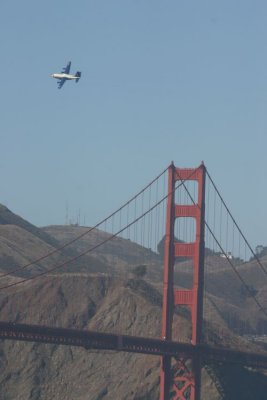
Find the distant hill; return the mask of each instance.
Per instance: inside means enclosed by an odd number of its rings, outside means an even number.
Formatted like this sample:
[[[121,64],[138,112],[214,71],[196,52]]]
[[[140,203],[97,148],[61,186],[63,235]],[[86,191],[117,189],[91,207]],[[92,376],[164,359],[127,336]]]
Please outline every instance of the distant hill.
[[[100,260],[108,266],[106,272],[120,274],[124,275],[130,272],[132,268],[133,268],[141,263],[147,264],[147,278],[156,281],[162,282],[163,270],[160,256],[149,249],[146,248],[129,240],[118,237],[114,237],[113,239],[104,244],[87,254]],[[71,244],[69,247],[78,254],[83,253],[93,248],[100,243],[105,241],[112,236],[111,234],[97,229],[90,231],[90,228],[70,225],[64,226],[50,226],[42,228],[46,234],[53,237],[62,245],[69,242],[82,235],[82,237]]]
[[[44,231],[38,228],[32,224],[12,212],[5,206],[0,204],[0,225],[11,225],[16,226],[30,233],[34,236],[38,237],[41,240],[45,242],[49,245],[54,247],[58,247],[58,243],[55,238],[49,235]]]
[[[11,272],[15,270],[15,275],[22,276],[29,276],[55,267],[75,258],[78,254],[74,248],[67,247],[57,251],[62,245],[56,238],[50,235],[43,229],[37,227],[11,212],[7,207],[0,205],[0,271],[7,272]],[[96,271],[102,272],[107,270],[108,266],[100,260],[89,255],[83,258],[79,258],[73,262],[68,262],[64,267],[64,271],[72,270],[76,272],[84,270],[93,272]],[[20,268],[31,263],[33,264],[26,268]],[[42,259],[36,263],[34,260]],[[58,268],[58,273],[62,270]],[[45,256],[52,253],[49,257]]]

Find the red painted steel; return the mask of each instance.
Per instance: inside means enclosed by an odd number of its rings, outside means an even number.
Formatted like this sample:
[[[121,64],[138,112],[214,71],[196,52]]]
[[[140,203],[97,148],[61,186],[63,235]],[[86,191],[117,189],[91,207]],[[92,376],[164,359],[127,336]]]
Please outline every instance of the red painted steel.
[[[205,178],[206,170],[204,164],[195,169],[185,169],[177,168],[171,163],[168,172],[168,190],[166,220],[166,228],[164,262],[163,310],[162,311],[162,338],[165,340],[172,340],[172,331],[174,306],[188,306],[191,312],[191,320],[192,330],[191,343],[195,346],[201,343],[203,315],[203,296],[204,274],[204,220],[205,198]],[[163,356],[161,362],[160,385],[160,400],[182,400],[186,399],[195,400],[200,400],[201,369],[200,360],[199,356],[192,358],[184,359],[172,358],[169,356]],[[187,257],[192,258],[193,270],[193,284],[191,289],[187,290],[181,290],[174,287],[174,269],[176,257]],[[181,243],[175,242],[174,235],[175,220],[180,217],[185,218],[189,217],[195,219],[196,227],[196,236],[194,243]],[[182,183],[187,180],[196,181],[198,190],[197,203],[191,205],[175,204],[175,186]]]

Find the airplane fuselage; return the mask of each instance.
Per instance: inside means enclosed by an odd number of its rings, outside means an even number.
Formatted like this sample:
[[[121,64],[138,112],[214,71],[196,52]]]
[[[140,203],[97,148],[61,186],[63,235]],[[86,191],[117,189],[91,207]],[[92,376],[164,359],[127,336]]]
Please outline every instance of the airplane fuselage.
[[[53,73],[55,74],[51,74],[51,77],[58,79],[63,79],[70,80],[77,79],[77,76],[73,75],[74,74],[58,73]]]

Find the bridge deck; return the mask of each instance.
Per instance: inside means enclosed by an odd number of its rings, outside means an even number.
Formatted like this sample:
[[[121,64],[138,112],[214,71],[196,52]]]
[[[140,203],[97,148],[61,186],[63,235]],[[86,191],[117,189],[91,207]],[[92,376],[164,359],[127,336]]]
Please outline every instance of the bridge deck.
[[[263,354],[244,352],[221,348],[202,344],[197,346],[184,343],[173,342],[157,339],[148,338],[97,332],[74,329],[61,328],[24,324],[17,324],[9,322],[0,322],[0,339],[16,340],[23,341],[83,347],[87,349],[111,350],[154,355],[160,356],[165,355],[193,358],[200,357],[203,363],[218,362],[223,362],[236,363],[252,367],[267,369],[267,354]]]

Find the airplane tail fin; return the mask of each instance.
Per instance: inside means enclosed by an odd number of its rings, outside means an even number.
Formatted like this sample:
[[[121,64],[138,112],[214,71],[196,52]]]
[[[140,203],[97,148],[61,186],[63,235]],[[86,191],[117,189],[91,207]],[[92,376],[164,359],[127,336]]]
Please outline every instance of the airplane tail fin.
[[[79,71],[77,71],[75,75],[76,77],[76,78],[75,82],[76,80],[76,84],[79,80],[81,76],[81,72]]]

